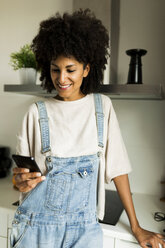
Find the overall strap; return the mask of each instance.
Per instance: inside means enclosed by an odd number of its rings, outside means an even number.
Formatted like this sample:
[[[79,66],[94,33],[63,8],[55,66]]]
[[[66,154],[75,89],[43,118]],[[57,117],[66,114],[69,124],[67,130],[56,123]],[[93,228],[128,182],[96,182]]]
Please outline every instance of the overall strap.
[[[44,102],[40,101],[38,101],[37,103],[36,101],[37,108],[38,106],[39,115],[39,119],[41,135],[41,150],[42,148],[41,152],[44,153],[45,153],[51,150],[50,146],[50,142],[49,127],[47,112],[46,107]]]
[[[94,94],[95,107],[96,117],[97,130],[98,134],[98,146],[102,148],[104,147],[103,139],[104,129],[104,117],[102,105],[102,99],[100,94]]]

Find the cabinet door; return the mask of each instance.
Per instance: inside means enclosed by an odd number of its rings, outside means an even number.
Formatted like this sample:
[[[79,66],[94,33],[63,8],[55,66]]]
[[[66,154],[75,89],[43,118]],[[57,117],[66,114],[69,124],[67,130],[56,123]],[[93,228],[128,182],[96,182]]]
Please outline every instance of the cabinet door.
[[[115,247],[116,248],[141,248],[139,247],[141,246],[136,243],[131,242],[123,240],[117,239],[116,238]]]
[[[8,246],[7,247],[9,248],[10,246],[10,240],[11,228],[8,228],[8,235],[7,242]]]
[[[14,218],[14,214],[16,213],[12,213],[8,214],[8,228],[12,228],[12,222]]]
[[[7,214],[2,212],[1,210],[0,215],[0,236],[5,237],[7,237]]]
[[[10,247],[10,237],[12,225],[12,222],[14,218],[14,214],[16,213],[11,213],[9,214],[8,215],[8,231],[7,234],[8,232],[7,238],[8,247],[7,245],[8,248]]]
[[[0,247],[3,248],[7,248],[7,238],[1,237],[0,238]]]
[[[114,248],[114,238],[104,235],[103,238],[103,248]]]

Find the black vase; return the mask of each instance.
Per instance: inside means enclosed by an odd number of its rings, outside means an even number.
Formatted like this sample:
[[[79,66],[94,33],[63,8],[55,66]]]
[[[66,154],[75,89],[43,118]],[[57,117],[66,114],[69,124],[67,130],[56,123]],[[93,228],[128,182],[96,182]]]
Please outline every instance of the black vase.
[[[144,56],[147,52],[147,50],[141,49],[129,49],[131,50],[127,50],[126,53],[127,55],[131,56],[129,67],[128,77],[127,82],[127,84],[142,84],[142,69],[141,56]]]

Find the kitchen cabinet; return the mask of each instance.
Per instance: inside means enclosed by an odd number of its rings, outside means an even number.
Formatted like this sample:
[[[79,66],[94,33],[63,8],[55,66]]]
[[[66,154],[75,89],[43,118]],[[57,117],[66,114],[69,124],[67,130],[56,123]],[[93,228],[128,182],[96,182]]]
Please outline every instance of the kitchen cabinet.
[[[106,235],[104,235],[103,240],[103,248],[115,248],[115,239],[112,237],[110,237]]]
[[[1,209],[0,207],[0,248],[10,248],[10,234],[12,223],[12,222],[14,215],[14,210],[12,213],[11,211],[6,209]]]
[[[137,243],[129,242],[124,240],[116,239],[115,242],[115,247],[113,248],[140,248],[140,245],[136,244]]]
[[[104,235],[103,240],[103,248],[140,248],[140,245],[136,243],[124,240],[119,240],[121,239],[111,237]]]
[[[7,246],[7,214],[4,214],[1,210],[0,215],[0,247],[2,248],[6,248]]]
[[[12,225],[12,221],[14,217],[14,211],[10,212],[12,211],[5,209],[1,209],[0,207],[0,248],[10,248],[10,234]]]
[[[4,214],[2,210],[1,209],[0,216],[0,237],[7,237],[7,214]]]
[[[7,229],[7,248],[10,248],[10,237],[12,225],[12,222],[14,218],[15,211],[11,212],[13,213],[8,214],[8,218]]]
[[[11,176],[6,178],[1,178],[0,181],[0,196],[1,194],[0,201],[0,248],[10,248],[9,243],[9,233],[11,228],[12,222],[14,215],[16,207],[11,204],[17,200],[19,196],[19,192],[13,189],[12,180]]]
[[[7,238],[1,237],[0,238],[0,247],[3,248],[7,248]]]
[[[8,233],[7,244],[7,248],[10,248],[10,240],[11,228],[8,228]]]

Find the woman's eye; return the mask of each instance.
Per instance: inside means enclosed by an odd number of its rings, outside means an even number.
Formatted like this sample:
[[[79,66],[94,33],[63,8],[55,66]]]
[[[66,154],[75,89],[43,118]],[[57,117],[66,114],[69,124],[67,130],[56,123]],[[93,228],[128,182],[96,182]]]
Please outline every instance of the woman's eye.
[[[75,71],[76,70],[66,70],[70,73],[71,73]]]
[[[59,74],[60,71],[61,70],[52,68],[51,71],[57,73],[58,72]],[[68,69],[67,72],[70,73],[74,72],[76,70],[72,70]]]
[[[51,71],[54,72],[59,72],[59,69],[53,69],[52,67]]]

